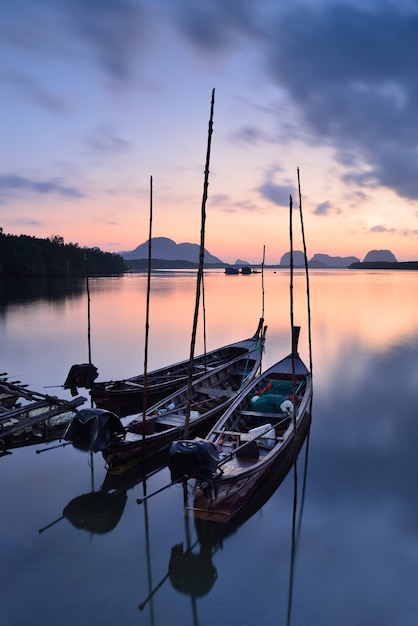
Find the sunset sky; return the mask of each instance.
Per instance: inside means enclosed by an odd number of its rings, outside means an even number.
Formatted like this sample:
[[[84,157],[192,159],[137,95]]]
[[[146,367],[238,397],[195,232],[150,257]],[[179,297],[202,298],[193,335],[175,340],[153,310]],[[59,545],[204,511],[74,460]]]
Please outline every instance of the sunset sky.
[[[201,208],[211,92],[216,89],[205,238],[206,250],[228,263],[241,258],[252,263],[261,261],[264,245],[267,263],[276,263],[288,249],[288,211],[290,194],[298,208],[297,172],[300,168],[305,228],[309,259],[316,253],[363,258],[371,249],[390,249],[399,261],[418,260],[418,4],[411,0],[121,0],[3,0],[0,21],[1,136],[0,175],[0,225],[5,233],[64,237],[64,241],[115,252],[131,250],[148,238],[150,181],[153,176],[153,235],[199,244]]]

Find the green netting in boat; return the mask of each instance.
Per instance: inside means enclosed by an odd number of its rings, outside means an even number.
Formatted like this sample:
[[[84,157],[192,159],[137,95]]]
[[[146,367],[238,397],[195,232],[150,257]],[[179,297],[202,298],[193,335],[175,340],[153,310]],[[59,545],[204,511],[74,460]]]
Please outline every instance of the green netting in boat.
[[[265,387],[252,397],[251,402],[251,408],[256,411],[265,412],[282,412],[281,406],[293,393],[293,386],[291,381],[270,381]]]

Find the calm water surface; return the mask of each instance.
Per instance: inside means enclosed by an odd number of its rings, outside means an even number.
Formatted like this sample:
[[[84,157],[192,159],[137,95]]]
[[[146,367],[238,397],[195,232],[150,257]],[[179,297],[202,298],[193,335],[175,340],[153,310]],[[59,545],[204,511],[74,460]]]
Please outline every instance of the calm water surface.
[[[0,459],[0,489],[1,621],[5,626],[41,624],[195,626],[299,625],[308,626],[416,626],[418,611],[418,467],[416,450],[418,439],[418,340],[417,273],[411,272],[312,271],[310,272],[314,390],[313,421],[308,445],[303,448],[296,467],[265,503],[238,527],[212,533],[184,517],[182,488],[172,487],[139,506],[136,499],[170,482],[166,468],[156,472],[145,483],[137,476],[124,485],[120,494],[104,504],[104,513],[96,516],[100,488],[108,479],[100,452],[92,457],[70,447],[35,453],[47,446],[21,448]],[[37,390],[71,398],[61,387],[71,365],[88,361],[86,288],[84,282],[0,284],[0,368]],[[204,293],[207,350],[253,335],[263,309],[268,331],[263,367],[267,367],[289,352],[289,283],[286,272],[268,270],[265,275],[227,276],[219,272],[206,273]],[[132,275],[121,278],[90,279],[91,353],[101,379],[130,376],[143,370],[146,276]],[[196,281],[194,272],[162,272],[152,276],[148,369],[181,360],[189,355]],[[300,355],[309,363],[304,277],[295,275],[295,323],[301,323]],[[196,351],[203,351],[203,332],[200,328]]]

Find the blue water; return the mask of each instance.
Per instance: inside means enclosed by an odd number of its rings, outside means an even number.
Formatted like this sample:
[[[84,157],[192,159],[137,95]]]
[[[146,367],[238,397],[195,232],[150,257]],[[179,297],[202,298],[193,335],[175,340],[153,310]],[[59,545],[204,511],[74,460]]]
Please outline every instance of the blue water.
[[[139,506],[136,499],[169,483],[169,474],[164,467],[143,483],[139,474],[97,517],[91,512],[97,496],[79,497],[99,491],[107,475],[102,458],[67,447],[46,451],[44,446],[21,448],[0,458],[0,498],[1,614],[4,626],[60,623],[64,625],[102,624],[266,626],[275,625],[343,626],[347,625],[415,626],[418,609],[416,589],[418,562],[417,430],[418,326],[415,298],[418,276],[413,272],[317,271],[311,274],[312,344],[314,395],[312,423],[308,444],[301,453],[296,467],[260,509],[238,527],[210,532],[184,516],[182,487],[171,487]],[[37,390],[70,398],[61,387],[71,365],[88,361],[86,289],[83,281],[77,284],[3,285],[0,309],[0,368]],[[229,276],[211,271],[205,278],[205,306],[207,350],[254,334],[262,309],[268,328],[264,362],[265,368],[290,351],[288,274],[270,270],[263,276]],[[120,279],[91,279],[91,354],[102,379],[132,375],[143,370],[146,276],[127,276]],[[189,352],[195,289],[195,274],[166,272],[152,277],[149,348],[150,368],[183,359]],[[295,288],[296,323],[301,323],[300,354],[309,363],[304,277],[297,274]],[[69,514],[79,503],[76,520]],[[201,351],[204,339],[199,335],[197,350]]]

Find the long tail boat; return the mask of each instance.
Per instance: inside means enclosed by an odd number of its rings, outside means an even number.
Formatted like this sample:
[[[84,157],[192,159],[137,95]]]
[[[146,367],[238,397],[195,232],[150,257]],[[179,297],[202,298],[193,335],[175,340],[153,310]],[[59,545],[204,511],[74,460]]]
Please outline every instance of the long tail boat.
[[[255,379],[235,400],[209,432],[204,439],[176,441],[171,445],[168,463],[173,483],[193,479],[194,502],[188,508],[195,517],[222,522],[229,522],[237,514],[274,468],[280,467],[284,479],[294,462],[308,432],[311,420],[310,405],[312,394],[312,382],[310,374],[294,347],[291,354],[278,362]]]
[[[122,417],[141,411],[143,406],[144,380],[144,373],[126,379],[103,382],[93,382],[90,389],[91,397],[97,407],[114,412]],[[189,359],[146,373],[146,388],[147,408],[183,387],[188,382]],[[193,379],[195,380],[213,369],[226,364],[240,356],[247,356],[257,344],[264,320],[260,319],[259,325],[255,333],[252,337],[227,345],[193,358]]]
[[[197,378],[177,391],[156,403],[141,414],[131,417],[129,422],[124,424],[125,430],[121,439],[110,444],[103,452],[104,458],[109,467],[129,461],[142,456],[148,457],[162,450],[167,449],[174,440],[184,437],[186,430],[186,419],[189,435],[203,434],[244,388],[252,382],[260,370],[267,326],[263,328],[262,319],[257,332],[251,339],[236,345],[233,350],[224,352],[230,359]],[[238,354],[231,359],[236,349]]]

